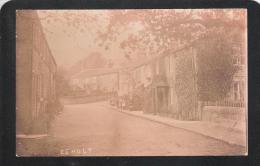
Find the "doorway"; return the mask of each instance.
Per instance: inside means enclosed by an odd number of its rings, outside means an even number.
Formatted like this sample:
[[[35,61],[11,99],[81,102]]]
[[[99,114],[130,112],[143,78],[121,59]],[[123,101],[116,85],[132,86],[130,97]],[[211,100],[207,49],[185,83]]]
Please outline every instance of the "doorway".
[[[167,113],[168,111],[168,101],[169,87],[165,86],[159,86],[161,87],[157,87],[157,96],[156,94],[157,100],[157,112],[160,113]]]

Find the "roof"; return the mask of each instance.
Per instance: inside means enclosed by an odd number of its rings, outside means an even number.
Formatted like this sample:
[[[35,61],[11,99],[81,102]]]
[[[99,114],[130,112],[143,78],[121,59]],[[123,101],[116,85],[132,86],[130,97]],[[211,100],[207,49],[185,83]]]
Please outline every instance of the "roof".
[[[161,58],[167,57],[168,56],[172,56],[177,57],[177,53],[193,46],[199,39],[196,39],[191,42],[186,44],[185,44],[182,46],[176,49],[176,48],[174,49],[170,49],[166,50],[161,54],[160,55],[149,58],[144,59],[140,59],[132,64],[132,65],[129,66],[134,69],[139,67],[142,66],[152,63],[157,60]]]
[[[96,76],[105,75],[114,74],[118,72],[118,69],[110,68],[93,68],[95,69],[91,69],[85,70],[71,77],[74,78],[81,78],[92,77]]]
[[[45,43],[49,53],[49,55],[51,59],[55,66],[57,66],[56,60],[55,59],[49,46],[49,44],[46,38],[46,36],[43,30],[43,26],[40,20],[38,13],[35,11],[33,11],[35,14],[36,19],[37,17],[36,21],[38,22],[40,30],[40,32]]]

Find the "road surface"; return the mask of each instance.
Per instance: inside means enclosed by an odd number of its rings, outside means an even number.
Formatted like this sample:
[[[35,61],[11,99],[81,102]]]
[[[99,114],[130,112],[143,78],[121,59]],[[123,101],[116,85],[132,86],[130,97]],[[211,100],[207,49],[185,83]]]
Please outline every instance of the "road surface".
[[[243,154],[244,148],[239,146],[227,144],[227,143],[177,128],[169,126],[142,118],[130,115],[116,110],[112,108],[105,102],[98,103],[71,105],[65,105],[63,112],[58,116],[53,124],[52,123],[51,135],[48,139],[48,145],[45,145],[44,150],[41,152],[47,151],[49,155],[76,156],[126,156],[149,156],[160,155],[164,156],[185,155],[232,155]]]

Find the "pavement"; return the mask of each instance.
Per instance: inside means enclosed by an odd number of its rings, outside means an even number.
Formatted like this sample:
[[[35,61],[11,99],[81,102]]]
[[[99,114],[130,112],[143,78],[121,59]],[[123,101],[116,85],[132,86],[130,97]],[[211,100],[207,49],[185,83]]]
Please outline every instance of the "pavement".
[[[246,135],[247,135],[246,124],[245,122],[241,122],[229,120],[222,120],[221,122],[203,121],[188,121],[176,120],[172,118],[168,117],[164,117],[157,115],[150,114],[144,113],[141,111],[136,111],[122,110],[118,109],[115,107],[104,104],[105,105],[110,108],[127,114],[140,117],[171,126],[176,127],[192,132],[200,134],[204,136],[210,137],[216,139],[227,142],[227,143],[241,146],[245,147],[247,146],[247,142]]]
[[[146,118],[140,116],[132,113],[121,112],[113,108],[106,102],[100,102],[96,103],[68,105],[65,105],[62,113],[58,115],[51,126],[49,137],[44,137],[40,139],[30,138],[24,139],[20,138],[17,142],[17,155],[20,156],[199,156],[208,155],[212,156],[235,155],[245,155],[246,151],[245,147],[227,143],[227,142],[184,129]]]

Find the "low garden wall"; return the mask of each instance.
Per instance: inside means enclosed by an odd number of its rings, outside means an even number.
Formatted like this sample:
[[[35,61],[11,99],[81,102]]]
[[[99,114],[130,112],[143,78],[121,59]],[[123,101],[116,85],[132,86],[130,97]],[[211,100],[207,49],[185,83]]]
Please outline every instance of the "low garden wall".
[[[246,113],[246,108],[244,107],[233,107],[215,106],[205,106],[203,110],[203,112],[202,116],[203,120],[214,121],[223,119],[232,120],[238,121],[237,120],[241,121],[245,121]]]
[[[94,96],[71,96],[63,97],[61,100],[61,101],[64,105],[71,104],[80,104],[91,103],[95,102],[104,101],[109,99],[109,95],[96,95]]]

